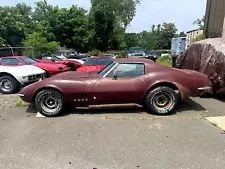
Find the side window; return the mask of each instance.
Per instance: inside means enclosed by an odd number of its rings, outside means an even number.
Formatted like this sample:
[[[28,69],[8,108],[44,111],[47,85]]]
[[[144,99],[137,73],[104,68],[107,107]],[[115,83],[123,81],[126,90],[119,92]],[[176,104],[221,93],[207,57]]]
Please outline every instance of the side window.
[[[41,58],[43,59],[41,60],[51,60],[51,57],[47,56],[45,56]]]
[[[2,58],[1,61],[1,65],[17,65],[21,63],[22,63],[22,62],[15,58]]]
[[[144,64],[132,63],[122,63],[120,64],[113,70],[109,73],[107,77],[113,77],[113,75],[117,75],[117,78],[133,78],[141,76],[145,74],[145,70],[143,69],[145,69]]]

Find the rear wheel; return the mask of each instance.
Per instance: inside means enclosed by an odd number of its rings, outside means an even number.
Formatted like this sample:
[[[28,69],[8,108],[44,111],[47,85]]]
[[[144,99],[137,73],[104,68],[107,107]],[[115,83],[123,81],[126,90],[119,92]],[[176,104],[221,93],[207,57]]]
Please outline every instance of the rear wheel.
[[[20,85],[13,77],[9,76],[4,76],[0,77],[0,92],[4,94],[12,94],[14,93],[19,89]]]
[[[149,92],[149,93],[146,98],[145,103],[145,107],[152,113],[158,115],[168,115],[172,113],[176,107],[179,100],[179,97],[177,93],[172,89],[168,87],[164,86],[163,87],[159,87]]]
[[[54,117],[59,115],[65,111],[66,103],[64,96],[59,92],[51,89],[47,89],[40,91],[35,98],[35,105],[38,111],[43,115],[49,117]]]

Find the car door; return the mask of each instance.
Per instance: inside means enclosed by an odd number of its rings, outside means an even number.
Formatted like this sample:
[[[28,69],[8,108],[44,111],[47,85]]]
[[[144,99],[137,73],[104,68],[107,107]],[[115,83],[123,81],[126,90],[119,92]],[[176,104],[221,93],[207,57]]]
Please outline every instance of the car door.
[[[2,58],[1,61],[0,65],[1,64],[3,66],[18,66],[23,65],[25,64],[18,59],[16,58]]]
[[[141,83],[141,80],[137,80],[139,79],[145,74],[144,69],[144,64],[130,63],[120,63],[104,77],[98,81],[97,81],[93,87],[93,91],[94,103],[97,104],[112,104],[133,103],[137,102],[137,95],[138,95]]]

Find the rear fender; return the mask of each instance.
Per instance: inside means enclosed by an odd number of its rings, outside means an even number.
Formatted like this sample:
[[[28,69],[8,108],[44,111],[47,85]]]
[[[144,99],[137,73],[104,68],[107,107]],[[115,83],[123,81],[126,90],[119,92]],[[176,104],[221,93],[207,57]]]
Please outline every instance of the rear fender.
[[[193,95],[193,94],[190,90],[179,83],[175,82],[172,82],[172,84],[173,84],[178,88],[181,98],[182,99],[186,99]]]
[[[175,82],[167,81],[157,81],[157,82],[150,86],[147,93],[146,92],[146,96],[149,92],[150,91],[160,86],[165,86],[170,87],[175,90],[179,89],[178,90],[180,94],[180,98],[182,99],[185,99],[191,96],[192,94],[192,92],[188,89],[179,83]]]

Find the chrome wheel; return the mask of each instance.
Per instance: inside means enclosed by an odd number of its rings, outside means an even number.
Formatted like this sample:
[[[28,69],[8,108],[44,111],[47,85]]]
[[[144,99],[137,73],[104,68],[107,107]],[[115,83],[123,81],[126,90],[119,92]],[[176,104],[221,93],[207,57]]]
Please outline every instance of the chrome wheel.
[[[53,95],[44,95],[41,99],[40,101],[41,107],[45,112],[52,113],[56,112],[59,108],[60,110],[60,105],[62,104],[62,100]]]
[[[169,93],[165,92],[161,92],[159,93],[154,96],[152,102],[153,100],[153,103],[154,107],[158,110],[166,110],[170,109],[173,105],[173,98]]]
[[[6,79],[2,79],[0,83],[1,90],[5,92],[8,92],[12,90],[13,86],[12,82],[10,80]]]

